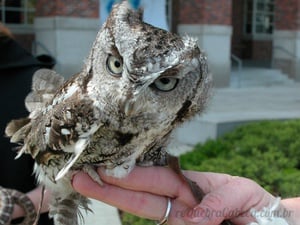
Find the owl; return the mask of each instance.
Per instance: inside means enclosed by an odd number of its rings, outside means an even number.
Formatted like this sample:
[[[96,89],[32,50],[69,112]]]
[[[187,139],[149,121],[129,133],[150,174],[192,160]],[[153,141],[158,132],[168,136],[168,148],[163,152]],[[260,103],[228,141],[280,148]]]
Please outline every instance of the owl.
[[[14,120],[9,123],[6,129],[6,134],[11,138],[11,142],[20,144],[18,155],[29,154],[35,159],[35,173],[39,182],[52,192],[49,215],[54,218],[55,225],[79,224],[79,208],[88,209],[88,200],[73,190],[70,181],[75,171],[83,170],[87,173],[97,182],[102,185],[101,179],[95,171],[95,167],[103,167],[107,175],[119,178],[124,177],[137,165],[146,166],[166,166],[177,162],[166,151],[172,131],[178,126],[203,110],[207,101],[211,84],[211,79],[208,71],[206,56],[199,48],[195,39],[187,36],[181,37],[143,22],[142,10],[132,9],[126,0],[113,7],[111,14],[99,32],[81,71],[66,81],[58,74],[50,70],[38,70],[33,77],[32,91],[24,100],[29,113],[28,118]],[[180,174],[177,165],[170,166]],[[191,182],[191,188],[197,190]]]

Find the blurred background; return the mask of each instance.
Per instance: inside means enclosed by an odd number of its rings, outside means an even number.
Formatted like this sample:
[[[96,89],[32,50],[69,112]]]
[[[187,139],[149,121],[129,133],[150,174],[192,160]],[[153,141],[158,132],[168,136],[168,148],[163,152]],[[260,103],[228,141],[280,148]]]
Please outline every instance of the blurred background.
[[[300,68],[299,64],[300,56],[299,33],[300,27],[298,21],[300,13],[299,0],[284,1],[280,0],[136,0],[131,2],[136,6],[144,7],[146,21],[164,29],[168,29],[181,35],[188,34],[198,38],[200,47],[205,50],[208,56],[216,87],[230,87],[232,76],[237,75],[233,69],[239,70],[253,68],[262,68],[253,72],[261,72],[267,76],[270,68],[276,77],[282,75],[292,80],[300,81]],[[84,0],[80,1],[60,0],[55,1],[35,0],[0,0],[0,21],[10,29],[20,43],[35,54],[51,54],[57,61],[56,70],[67,77],[79,71],[83,61],[89,50],[97,32],[110,10],[112,5],[119,0]]]

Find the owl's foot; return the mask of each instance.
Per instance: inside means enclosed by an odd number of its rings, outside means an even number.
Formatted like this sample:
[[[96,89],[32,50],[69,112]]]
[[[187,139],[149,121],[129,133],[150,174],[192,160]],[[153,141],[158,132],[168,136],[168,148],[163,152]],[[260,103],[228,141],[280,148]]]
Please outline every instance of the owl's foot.
[[[158,148],[153,148],[151,151],[147,152],[139,157],[136,162],[137,165],[146,167],[151,166],[168,166],[168,160],[167,162],[168,156],[168,154],[163,146]]]
[[[127,160],[120,165],[113,168],[109,168],[105,169],[105,174],[108,176],[116,177],[117,178],[121,178],[125,177],[131,172],[135,165],[135,159],[133,158],[128,158],[128,160]]]
[[[84,224],[84,218],[82,214],[81,209],[88,211],[92,211],[88,208],[89,200],[85,197],[78,193],[73,192],[69,195],[64,197],[57,197],[53,199],[51,205],[50,203],[49,216],[51,218],[53,218],[54,222],[55,225],[75,225]]]
[[[103,186],[103,183],[101,179],[94,166],[90,165],[84,165],[82,169],[85,172],[97,183],[101,186]]]

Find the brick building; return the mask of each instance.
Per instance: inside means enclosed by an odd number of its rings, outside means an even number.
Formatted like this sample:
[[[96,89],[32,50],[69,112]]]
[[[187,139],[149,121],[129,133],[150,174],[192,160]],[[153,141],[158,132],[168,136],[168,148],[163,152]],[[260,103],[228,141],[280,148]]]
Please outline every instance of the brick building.
[[[233,30],[231,46],[231,52],[247,62],[248,61],[253,62],[259,65],[279,68],[291,78],[300,81],[300,68],[299,64],[300,56],[299,34],[300,28],[299,24],[300,8],[300,0],[291,0],[287,1],[283,0],[232,0],[232,24]]]
[[[207,53],[211,70],[214,75],[215,85],[219,87],[228,86],[230,75],[232,54],[240,58],[247,65],[256,65],[280,68],[293,79],[300,81],[300,26],[299,22],[300,10],[300,0],[174,0],[159,1],[166,5],[166,16],[170,29],[182,35],[189,34],[198,38],[200,47]],[[83,0],[79,1],[61,0],[54,1],[36,0],[5,0],[0,4],[0,20],[6,24],[23,44],[30,48],[31,40],[35,40],[33,49],[38,53],[49,53],[57,59],[57,64],[56,68],[59,72],[68,76],[78,71],[82,62],[86,56],[100,26],[100,8],[102,0]],[[147,0],[149,2],[158,0]]]

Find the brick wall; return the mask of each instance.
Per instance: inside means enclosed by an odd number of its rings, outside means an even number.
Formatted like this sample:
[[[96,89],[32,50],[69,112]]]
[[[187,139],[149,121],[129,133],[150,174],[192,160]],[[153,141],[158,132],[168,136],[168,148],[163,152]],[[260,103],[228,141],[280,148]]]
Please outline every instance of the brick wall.
[[[71,17],[99,18],[99,0],[82,0],[78,1],[68,0],[58,0],[54,1],[42,0],[37,0],[36,7],[36,16],[39,17],[64,16]]]
[[[180,4],[179,23],[184,24],[212,24],[227,25],[231,25],[231,11],[232,9],[231,4],[232,0],[180,0]]]
[[[279,30],[295,30],[300,29],[300,20],[299,22],[300,16],[300,0],[275,0],[275,6],[276,4],[275,11],[275,28]]]

